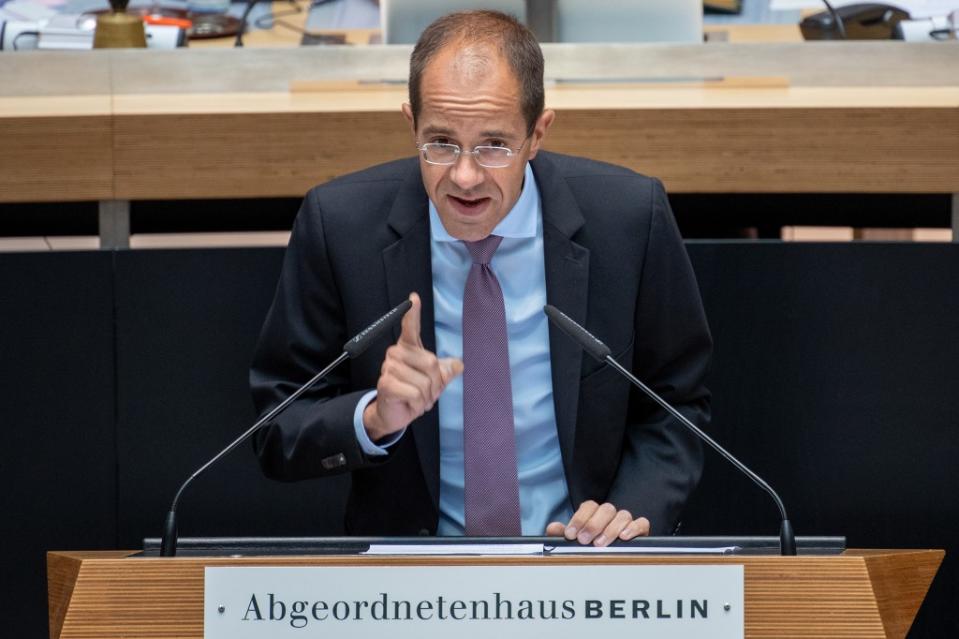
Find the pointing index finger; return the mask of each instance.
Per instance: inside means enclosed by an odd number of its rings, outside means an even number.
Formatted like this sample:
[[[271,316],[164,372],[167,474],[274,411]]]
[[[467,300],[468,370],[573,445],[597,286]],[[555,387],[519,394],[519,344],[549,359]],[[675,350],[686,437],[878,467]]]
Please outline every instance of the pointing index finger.
[[[404,314],[401,324],[401,333],[399,339],[399,343],[417,347],[422,347],[421,334],[421,323],[420,319],[421,307],[421,300],[416,292],[410,294],[409,298],[412,304],[411,308]]]

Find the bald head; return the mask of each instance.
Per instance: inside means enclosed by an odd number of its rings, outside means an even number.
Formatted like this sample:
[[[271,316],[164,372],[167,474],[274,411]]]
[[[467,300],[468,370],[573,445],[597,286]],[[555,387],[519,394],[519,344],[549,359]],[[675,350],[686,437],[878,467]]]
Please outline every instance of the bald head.
[[[499,57],[495,51],[489,46],[481,43],[453,42],[443,49],[442,52],[449,55],[445,56],[449,71],[456,75],[465,85],[484,80],[489,74],[498,60],[493,59]],[[434,56],[433,61],[439,63]]]
[[[517,87],[515,98],[518,102],[529,132],[531,132],[544,107],[543,70],[544,64],[541,50],[533,34],[513,17],[494,11],[468,11],[447,15],[432,23],[422,34],[414,49],[410,63],[409,91],[414,123],[422,108],[422,79],[431,63],[435,61],[446,66],[444,73],[454,72],[459,81],[469,84],[485,80],[505,60]]]

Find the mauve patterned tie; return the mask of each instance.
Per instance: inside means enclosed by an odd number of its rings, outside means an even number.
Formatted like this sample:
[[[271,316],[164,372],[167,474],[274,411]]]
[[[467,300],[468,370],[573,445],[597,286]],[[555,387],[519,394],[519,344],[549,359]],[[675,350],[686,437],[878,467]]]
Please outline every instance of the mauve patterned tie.
[[[521,530],[511,384],[504,302],[501,288],[489,264],[503,237],[491,236],[476,242],[465,242],[474,262],[466,281],[463,306],[463,386],[465,481],[465,533],[472,536],[515,536],[521,534]]]

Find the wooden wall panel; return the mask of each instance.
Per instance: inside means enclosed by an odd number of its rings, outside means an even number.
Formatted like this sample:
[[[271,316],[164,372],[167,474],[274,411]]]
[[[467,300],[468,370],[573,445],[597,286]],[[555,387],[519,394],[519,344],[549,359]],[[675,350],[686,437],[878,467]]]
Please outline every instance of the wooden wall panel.
[[[112,120],[108,114],[97,115],[33,116],[0,117],[0,193],[0,202],[30,202],[87,201],[111,198],[113,193]]]
[[[411,139],[399,109],[406,96],[407,50],[402,48],[321,47],[232,51],[118,52],[11,56],[3,59],[3,72],[14,79],[0,88],[0,202],[159,198],[164,199],[299,196],[313,184],[371,164],[412,154]],[[546,104],[559,114],[546,148],[607,160],[661,177],[672,192],[752,192],[959,193],[959,80],[945,48],[903,43],[741,44],[737,45],[546,45],[547,71]]]
[[[745,108],[689,109],[624,109],[559,111],[547,145],[550,150],[584,155],[625,166],[661,178],[670,192],[945,192],[959,191],[959,109],[941,108],[928,109],[912,108],[883,109],[861,108]]]
[[[301,196],[312,186],[348,172],[415,153],[410,134],[398,110],[394,113],[364,113],[294,112],[238,114],[126,115],[116,117],[116,197],[122,199],[185,199],[189,198]]]
[[[593,157],[662,178],[670,192],[774,193],[856,192],[959,193],[959,108],[862,108],[724,108],[576,109],[559,111],[545,147],[550,150]],[[398,111],[304,112],[124,115],[116,118],[116,194],[121,199],[300,196],[310,187],[336,176],[413,153],[411,135]]]

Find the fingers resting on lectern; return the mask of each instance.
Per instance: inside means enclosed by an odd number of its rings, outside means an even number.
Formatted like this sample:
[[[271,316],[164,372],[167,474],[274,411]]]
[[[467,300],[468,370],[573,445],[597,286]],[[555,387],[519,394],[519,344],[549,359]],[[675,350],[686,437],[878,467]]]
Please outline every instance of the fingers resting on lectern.
[[[546,536],[562,536],[571,541],[575,540],[584,545],[591,544],[598,547],[607,546],[617,539],[627,541],[636,537],[649,535],[650,523],[646,517],[634,517],[628,510],[618,509],[610,503],[599,504],[592,500],[583,502],[567,524],[560,522],[552,522],[547,526]]]

